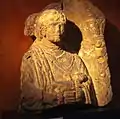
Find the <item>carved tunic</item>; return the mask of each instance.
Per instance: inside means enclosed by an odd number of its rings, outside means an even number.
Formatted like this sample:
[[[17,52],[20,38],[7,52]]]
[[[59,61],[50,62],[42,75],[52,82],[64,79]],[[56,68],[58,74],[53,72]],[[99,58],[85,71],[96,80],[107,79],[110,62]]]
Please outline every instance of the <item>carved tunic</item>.
[[[25,29],[30,32],[24,32],[29,35],[33,35],[37,38],[32,45],[28,51],[23,57],[21,68],[21,92],[22,90],[21,99],[21,104],[20,106],[22,110],[36,111],[40,111],[45,109],[63,104],[69,103],[69,101],[65,100],[67,96],[66,90],[71,86],[65,87],[61,84],[68,82],[72,82],[70,91],[70,95],[73,93],[71,97],[73,100],[73,102],[78,102],[84,104],[93,104],[99,106],[103,106],[107,104],[111,101],[112,97],[112,90],[110,82],[110,73],[108,63],[108,59],[107,52],[104,39],[104,32],[105,18],[101,11],[95,7],[92,3],[86,0],[63,0],[63,11],[67,17],[68,21],[69,20],[76,24],[79,28],[82,33],[82,37],[83,39],[81,43],[81,47],[78,54],[71,53],[64,50],[61,55],[57,56],[53,53],[52,49],[44,49],[39,40],[37,39],[42,39],[43,37],[40,37],[40,30],[43,34],[41,35],[45,36],[43,29],[41,31],[39,25],[33,19],[32,23],[33,22],[31,30]],[[55,24],[49,28],[48,33],[51,38],[54,37],[50,33],[60,33],[56,30],[52,28]],[[57,98],[57,95],[61,93],[61,94],[64,99],[61,104],[61,100]],[[45,97],[47,93],[47,96],[52,95],[49,97]],[[75,90],[71,90],[73,86]],[[62,28],[61,26],[56,28]],[[57,34],[59,36],[63,34]],[[54,36],[55,40],[57,38]],[[34,15],[33,18],[36,18]],[[29,21],[28,24],[29,27]],[[44,23],[44,18],[43,21]]]
[[[22,109],[33,110],[37,109],[39,110],[41,109],[42,110],[46,108],[45,105],[43,106],[44,101],[41,96],[42,95],[41,90],[43,90],[48,93],[51,94],[53,93],[53,89],[51,89],[51,85],[56,82],[59,82],[70,81],[74,80],[75,83],[79,83],[79,80],[82,86],[82,89],[84,93],[84,98],[82,99],[81,100],[82,103],[87,103],[91,104],[94,96],[93,95],[93,90],[91,90],[92,84],[91,80],[84,64],[80,58],[77,54],[72,54],[65,51],[64,52],[61,56],[56,59],[56,57],[51,55],[52,54],[47,53],[48,51],[43,50],[40,45],[39,41],[35,41],[30,48],[26,54],[25,52],[25,54],[22,61],[21,70],[21,84],[22,96],[21,94],[22,102],[22,106],[21,104]],[[59,105],[53,100],[54,101],[48,101],[47,103],[47,107],[51,107]],[[80,95],[80,91],[78,87],[76,87],[76,97],[77,95],[79,96]],[[65,66],[67,61],[71,62],[69,64],[68,66]],[[69,59],[73,59],[70,61],[69,60]],[[77,86],[76,84],[74,85]]]

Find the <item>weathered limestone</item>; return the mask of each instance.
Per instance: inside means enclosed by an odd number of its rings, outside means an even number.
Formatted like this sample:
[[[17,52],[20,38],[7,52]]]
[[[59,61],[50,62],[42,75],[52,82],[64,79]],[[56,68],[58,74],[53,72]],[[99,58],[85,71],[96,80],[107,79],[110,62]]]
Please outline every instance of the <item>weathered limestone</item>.
[[[110,80],[110,73],[109,69],[107,51],[104,39],[104,34],[105,18],[102,12],[98,9],[90,2],[86,0],[63,0],[62,3],[50,5],[43,10],[43,11],[39,13],[35,13],[29,16],[26,21],[25,24],[24,34],[31,37],[33,36],[36,38],[34,42],[29,49],[24,55],[22,60],[21,69],[21,100],[20,109],[23,111],[32,111],[39,112],[42,110],[64,104],[70,104],[76,102],[79,104],[92,104],[98,106],[103,106],[107,104],[111,101],[112,97],[112,90]],[[82,34],[82,40],[80,49],[78,53],[69,52],[66,48],[64,43],[65,27],[68,20],[76,24],[80,30]]]
[[[108,60],[107,51],[104,39],[104,33],[105,21],[105,17],[102,12],[89,1],[87,0],[63,0],[63,6],[64,12],[69,20],[73,21],[80,29],[82,33],[83,40],[82,41],[80,50],[78,54],[81,57],[85,64],[92,79],[94,86],[95,92],[97,99],[97,101],[99,106],[103,106],[107,104],[111,101],[112,97],[112,91],[110,82],[110,78],[111,78],[109,69]]]

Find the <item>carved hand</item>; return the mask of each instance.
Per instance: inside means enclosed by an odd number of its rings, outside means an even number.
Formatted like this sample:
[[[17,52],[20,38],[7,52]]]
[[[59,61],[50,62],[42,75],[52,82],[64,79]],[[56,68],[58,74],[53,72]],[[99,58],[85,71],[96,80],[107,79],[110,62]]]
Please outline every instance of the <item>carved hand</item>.
[[[82,100],[81,99],[82,91],[81,93],[82,90],[78,87],[79,88],[75,88],[75,86],[73,82],[71,81],[65,81],[63,82],[55,82],[52,86],[52,87],[56,93],[57,94],[58,104],[65,104],[72,103],[78,101]],[[79,92],[79,97],[78,95]]]

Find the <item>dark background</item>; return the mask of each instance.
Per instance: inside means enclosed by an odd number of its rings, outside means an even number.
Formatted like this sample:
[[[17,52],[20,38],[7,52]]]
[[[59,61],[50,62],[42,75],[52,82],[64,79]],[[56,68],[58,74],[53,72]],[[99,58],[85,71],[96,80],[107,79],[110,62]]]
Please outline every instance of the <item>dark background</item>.
[[[18,104],[20,91],[19,87],[20,83],[19,77],[20,75],[20,65],[23,54],[25,52],[32,42],[31,39],[29,39],[23,35],[24,23],[25,20],[29,14],[40,11],[43,8],[48,4],[55,1],[60,1],[58,0],[1,0],[0,3],[0,110],[14,110]],[[109,57],[109,61],[112,75],[112,83],[114,95],[112,104],[115,105],[119,106],[120,104],[120,94],[119,96],[120,90],[120,85],[119,87],[120,81],[119,75],[120,73],[120,51],[119,53],[120,45],[120,15],[120,0],[91,0],[95,5],[99,7],[105,15],[108,20],[107,25],[106,23],[105,38],[108,50]]]

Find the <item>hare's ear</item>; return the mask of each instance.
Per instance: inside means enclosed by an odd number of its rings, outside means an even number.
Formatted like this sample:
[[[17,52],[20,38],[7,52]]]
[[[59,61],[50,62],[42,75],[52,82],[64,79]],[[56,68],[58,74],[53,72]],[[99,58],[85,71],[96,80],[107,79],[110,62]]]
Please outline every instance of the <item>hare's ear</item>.
[[[36,24],[35,26],[35,21],[38,14],[39,13],[35,13],[29,16],[28,17],[25,22],[24,33],[24,35],[29,36],[33,36],[34,35],[34,31]]]

